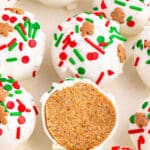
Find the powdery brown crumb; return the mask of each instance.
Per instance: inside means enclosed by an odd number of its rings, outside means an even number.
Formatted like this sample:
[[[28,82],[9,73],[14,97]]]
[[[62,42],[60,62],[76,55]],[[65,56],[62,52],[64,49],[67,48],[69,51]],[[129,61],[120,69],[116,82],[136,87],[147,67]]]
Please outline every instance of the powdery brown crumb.
[[[68,150],[87,150],[91,149],[100,144],[106,139],[112,130],[115,124],[116,120],[116,113],[113,105],[110,100],[97,90],[96,88],[89,84],[83,83],[76,83],[74,86],[65,88],[63,90],[54,92],[49,98],[46,103],[45,108],[46,122],[48,130],[51,135],[60,145]]]

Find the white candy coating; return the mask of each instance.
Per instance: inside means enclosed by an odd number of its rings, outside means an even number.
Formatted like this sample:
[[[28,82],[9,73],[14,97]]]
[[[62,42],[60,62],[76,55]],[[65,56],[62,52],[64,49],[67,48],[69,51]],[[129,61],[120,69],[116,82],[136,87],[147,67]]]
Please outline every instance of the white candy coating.
[[[121,63],[118,54],[118,45],[123,45],[123,41],[127,40],[119,32],[119,26],[116,22],[112,21],[111,22],[102,17],[98,14],[82,13],[74,17],[69,18],[67,21],[58,26],[58,31],[54,35],[54,39],[52,45],[51,51],[53,64],[57,72],[61,79],[64,79],[69,76],[76,77],[74,76],[79,76],[83,77],[88,78],[97,83],[97,84],[101,84],[109,82],[118,77],[123,71],[123,63]],[[80,30],[84,23],[89,21],[93,22],[94,30],[92,35],[87,35],[83,37]],[[91,44],[93,42],[94,46]]]
[[[38,70],[41,64],[43,57],[45,49],[45,36],[43,32],[40,27],[39,23],[35,19],[33,14],[25,11],[23,14],[17,14],[7,9],[5,10],[0,10],[0,23],[4,24],[8,23],[8,25],[14,28],[13,32],[8,31],[8,35],[7,37],[2,34],[0,34],[0,63],[1,73],[3,74],[10,75],[17,79],[18,80],[20,80],[31,77],[35,77],[36,73]],[[25,19],[28,18],[30,19]],[[3,31],[3,26],[2,29]]]
[[[8,96],[6,97],[4,102],[0,102],[0,107],[1,105],[4,109],[5,107],[5,112],[8,112],[8,114],[6,118],[7,122],[7,125],[0,123],[0,145],[4,148],[5,146],[7,149],[9,144],[9,147],[14,147],[18,145],[22,144],[27,141],[33,132],[33,131],[35,127],[36,117],[35,108],[34,110],[35,105],[33,101],[33,99],[30,93],[29,93],[16,81],[12,78],[11,77],[7,77],[0,75],[0,91],[2,87],[3,92],[8,92]]]
[[[91,81],[87,79],[82,79],[78,78],[80,79],[74,78],[66,78],[66,79],[63,83],[59,84],[61,83],[52,83],[52,85],[50,91],[46,92],[41,98],[42,108],[41,110],[42,118],[43,127],[45,132],[48,137],[52,142],[52,149],[57,150],[64,150],[66,149],[61,146],[61,144],[60,146],[57,142],[50,134],[46,126],[45,109],[45,105],[48,99],[55,91],[62,90],[65,88],[70,87],[76,84],[77,83],[87,83],[95,87],[96,88],[107,97],[109,98],[109,99],[112,103],[116,111],[116,122],[114,127],[112,131],[109,135],[107,139],[100,145],[94,148],[93,150],[102,150],[104,145],[112,138],[116,131],[117,130],[119,121],[118,110],[115,98],[110,94],[105,92],[101,89],[95,84]]]
[[[78,0],[60,0],[62,1],[58,0],[39,0],[40,2],[48,6],[61,7],[67,7],[69,9],[74,9],[76,6],[78,2]]]
[[[0,0],[0,8],[9,7],[14,5],[17,1],[18,0]]]
[[[149,75],[150,71],[150,47],[146,46],[147,44],[145,43],[149,42],[150,44],[150,26],[145,26],[144,31],[140,34],[142,35],[139,35],[138,39],[133,46],[134,62],[135,60],[134,64],[136,68],[138,73],[145,84],[147,86],[150,88],[150,79]],[[136,66],[136,62],[137,60],[137,64]]]
[[[138,132],[140,133],[133,133],[135,134],[129,133],[129,134],[133,143],[135,146],[137,150],[140,148],[140,150],[149,150],[150,142],[149,136],[150,134],[150,121],[148,121],[148,125],[143,127],[142,128],[138,127],[136,123],[131,123],[130,121],[130,128],[129,130],[130,132],[134,130],[136,130],[144,130],[140,132],[140,131]],[[143,102],[138,108],[136,112],[137,114],[137,112],[140,113],[144,113],[147,118],[150,112],[150,97],[147,98],[145,98]],[[133,114],[130,118],[130,120],[132,116],[132,121],[136,119],[133,119],[135,114]],[[140,141],[142,142],[139,142]]]
[[[114,19],[111,14],[113,13],[116,8],[121,8],[125,16],[124,19],[124,23],[121,23],[121,30],[120,30],[123,35],[132,36],[137,34],[141,32],[146,24],[148,20],[149,15],[148,10],[149,8],[145,5],[149,1],[146,1],[145,4],[141,2],[140,0],[139,1],[135,0],[128,0],[130,1],[122,0],[94,0],[94,7],[98,7],[99,10],[105,13],[108,19],[113,20],[115,20]],[[117,19],[116,21],[118,22]],[[117,14],[119,14],[118,12]]]

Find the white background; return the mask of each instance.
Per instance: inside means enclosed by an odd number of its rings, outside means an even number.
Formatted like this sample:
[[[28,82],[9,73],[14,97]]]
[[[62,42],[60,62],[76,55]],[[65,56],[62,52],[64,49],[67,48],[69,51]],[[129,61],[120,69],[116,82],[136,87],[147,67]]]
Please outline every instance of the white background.
[[[144,99],[148,96],[150,92],[144,85],[137,74],[136,70],[133,66],[133,61],[131,51],[131,47],[132,43],[135,37],[130,39],[129,43],[126,43],[126,47],[128,58],[125,64],[124,70],[124,74],[123,74],[116,80],[102,88],[107,92],[113,94],[116,98],[119,110],[120,120],[119,128],[115,135],[105,147],[104,150],[111,150],[111,147],[115,145],[119,145],[123,147],[129,146],[135,149],[133,146],[127,133],[129,125],[128,119],[130,115],[136,111],[136,109]],[[78,10],[74,10],[70,12],[65,9],[61,8],[58,9],[54,8],[47,7],[41,4],[35,0],[20,0],[16,6],[32,12],[34,13],[36,17],[41,23],[43,29],[46,34],[47,39],[47,43],[45,57],[42,66],[38,75],[35,79],[28,80],[21,82],[24,87],[29,91],[30,91],[33,96],[35,101],[38,106],[40,112],[40,104],[39,100],[42,94],[49,89],[50,86],[53,81],[58,81],[60,80],[56,74],[53,68],[51,63],[50,48],[50,43],[52,39],[52,36],[55,30],[57,25],[70,16],[80,12],[85,11],[91,10],[92,6],[92,0],[81,0],[81,4],[79,5]],[[40,114],[37,119],[37,123],[36,128],[28,143],[17,148],[14,150],[51,150],[51,143],[46,136],[43,131]],[[0,150],[7,150],[1,147]],[[9,146],[8,149],[12,149]]]

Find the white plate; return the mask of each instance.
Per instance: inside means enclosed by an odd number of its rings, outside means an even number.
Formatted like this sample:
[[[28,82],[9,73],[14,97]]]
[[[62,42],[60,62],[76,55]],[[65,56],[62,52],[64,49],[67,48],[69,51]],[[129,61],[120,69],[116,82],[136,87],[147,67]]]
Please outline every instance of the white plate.
[[[124,69],[124,73],[116,80],[102,88],[115,96],[118,104],[120,116],[120,123],[119,128],[113,139],[105,146],[104,150],[111,150],[111,146],[119,145],[125,147],[129,146],[133,148],[133,146],[127,133],[129,125],[128,119],[131,114],[135,112],[136,109],[140,104],[145,97],[150,96],[149,90],[145,88],[144,84],[143,84],[133,66],[133,61],[131,55],[131,51],[132,41],[136,38],[131,38],[130,42],[126,43],[126,47],[128,55],[128,59],[125,65]],[[36,17],[41,23],[42,27],[46,34],[47,38],[47,44],[45,56],[44,61],[39,74],[35,79],[28,80],[21,82],[26,89],[32,93],[34,99],[40,110],[40,104],[39,100],[42,94],[49,89],[50,86],[53,81],[58,81],[60,80],[56,74],[53,68],[51,63],[50,48],[50,42],[53,37],[52,35],[56,28],[56,26],[69,16],[81,12],[90,10],[92,0],[91,1],[87,0],[81,0],[81,4],[77,10],[70,12],[64,9],[59,9],[47,7],[39,3],[35,0],[20,0],[16,6],[32,12],[36,15]],[[14,150],[51,150],[51,143],[48,139],[43,130],[41,122],[41,116],[39,115],[37,119],[37,123],[36,128],[28,143],[17,148]],[[0,150],[7,150],[1,147]],[[10,150],[10,147],[7,148]]]

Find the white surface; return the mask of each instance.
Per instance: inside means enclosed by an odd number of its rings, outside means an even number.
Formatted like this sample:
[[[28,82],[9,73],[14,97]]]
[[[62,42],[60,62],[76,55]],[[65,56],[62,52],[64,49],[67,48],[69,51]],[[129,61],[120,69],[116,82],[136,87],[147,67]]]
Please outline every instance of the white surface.
[[[119,128],[116,134],[112,140],[107,144],[105,150],[111,150],[111,146],[114,145],[129,146],[133,147],[127,131],[129,128],[129,123],[128,119],[131,114],[133,114],[142,101],[143,98],[148,97],[149,90],[145,88],[136,71],[132,64],[133,64],[133,60],[131,58],[131,49],[130,51],[132,41],[127,43],[128,47],[127,46],[128,55],[128,59],[126,63],[124,68],[125,72],[116,80],[107,86],[103,87],[104,90],[114,95],[116,98],[118,104],[120,115],[120,123]],[[16,4],[22,8],[23,8],[36,14],[37,19],[40,21],[43,28],[47,35],[47,44],[45,58],[42,67],[38,76],[34,79],[29,80],[22,82],[25,88],[30,91],[33,95],[34,99],[39,107],[40,109],[40,104],[39,100],[42,94],[50,88],[52,81],[60,81],[54,70],[51,64],[50,49],[50,42],[52,38],[52,35],[56,28],[56,25],[60,23],[71,14],[75,14],[75,12],[81,12],[81,8],[70,13],[65,10],[61,9],[50,8],[43,6],[35,0],[35,2],[32,0],[21,0]],[[43,130],[41,121],[41,117],[39,114],[37,121],[36,128],[32,136],[27,144],[15,150],[51,150],[51,143],[45,134]],[[82,4],[79,5],[84,11],[89,9],[92,4],[89,4],[93,1],[86,0],[82,0]],[[1,147],[0,150],[7,150]],[[8,146],[8,150],[10,149]]]

